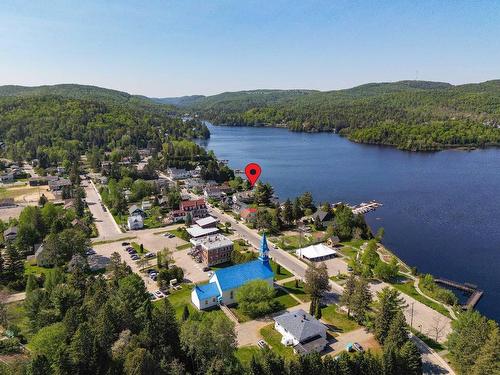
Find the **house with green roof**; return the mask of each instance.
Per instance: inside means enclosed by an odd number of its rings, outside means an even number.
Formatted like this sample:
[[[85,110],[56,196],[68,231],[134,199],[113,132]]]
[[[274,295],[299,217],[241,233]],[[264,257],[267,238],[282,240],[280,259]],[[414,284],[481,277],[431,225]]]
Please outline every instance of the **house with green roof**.
[[[236,290],[250,281],[259,280],[265,280],[272,286],[273,284],[274,274],[271,268],[268,255],[269,251],[265,233],[261,240],[258,259],[256,260],[218,270],[214,273],[207,284],[197,285],[193,288],[191,295],[192,302],[198,309],[202,310],[207,309],[220,304],[229,305],[236,303]]]

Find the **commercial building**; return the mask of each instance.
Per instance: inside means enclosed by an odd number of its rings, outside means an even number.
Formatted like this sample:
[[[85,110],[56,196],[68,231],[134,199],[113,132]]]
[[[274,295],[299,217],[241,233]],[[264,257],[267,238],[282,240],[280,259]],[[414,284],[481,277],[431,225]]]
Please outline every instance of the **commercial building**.
[[[230,261],[233,248],[233,242],[228,238],[220,234],[216,234],[214,235],[208,235],[192,241],[194,244],[194,251],[198,253],[205,265],[212,266]]]

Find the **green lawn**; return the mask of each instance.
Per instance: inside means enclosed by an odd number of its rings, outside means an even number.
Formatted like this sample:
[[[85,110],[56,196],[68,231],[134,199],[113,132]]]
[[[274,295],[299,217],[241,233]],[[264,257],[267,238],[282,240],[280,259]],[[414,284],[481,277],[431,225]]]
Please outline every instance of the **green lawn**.
[[[285,358],[292,359],[296,357],[296,356],[291,347],[284,346],[281,342],[281,338],[282,338],[281,334],[277,332],[274,328],[274,324],[270,324],[260,329],[260,333],[266,342],[271,346],[273,351]]]
[[[359,249],[363,244],[367,240],[359,239],[349,241],[341,242],[342,245],[347,246],[351,246]]]
[[[186,230],[181,230],[181,228],[175,228],[177,229],[169,230],[168,232],[186,241],[189,241],[190,237]]]
[[[30,264],[27,260],[24,264],[24,271],[25,275],[29,275],[32,274],[38,276],[47,274],[50,270],[50,269]]]
[[[175,291],[166,297],[170,302],[173,306],[176,312],[177,317],[180,318],[182,315],[183,310],[185,305],[187,305],[190,312],[193,312],[197,310],[195,306],[191,302],[191,293],[193,285],[191,284],[182,285],[182,289]],[[163,301],[159,300],[155,300],[153,304],[159,304]]]
[[[22,335],[29,341],[33,335],[30,328],[29,324],[29,320],[27,316],[25,311],[23,302],[13,302],[15,303],[10,303],[6,305],[7,315],[7,320],[9,324],[17,326],[20,330]]]
[[[278,275],[277,270],[277,264],[272,260],[270,261],[271,267],[275,275],[275,279],[278,280],[280,280],[288,278],[293,276],[293,274],[288,270],[282,266],[280,266],[280,272]]]
[[[347,314],[337,311],[337,305],[332,304],[322,309],[322,318],[330,324],[332,325],[334,330],[343,333],[351,331],[361,327],[352,319],[347,317]]]
[[[308,237],[297,235],[290,235],[288,236],[281,236],[276,243],[280,247],[285,250],[292,250],[311,245],[318,242],[318,240],[315,240],[313,236]]]
[[[243,365],[248,365],[250,362],[253,356],[258,357],[256,356],[260,355],[261,350],[259,347],[255,346],[243,346],[245,347],[241,347],[236,350],[235,355]]]
[[[434,302],[418,293],[413,284],[412,279],[410,282],[404,283],[399,283],[391,284],[392,286],[401,292],[406,294],[410,296],[416,300],[422,303],[444,315],[451,318],[449,313],[447,309],[440,304]]]
[[[311,301],[310,295],[305,292],[304,289],[304,284],[302,281],[298,281],[298,287],[295,286],[296,282],[293,280],[283,284],[283,286],[288,292],[293,294],[297,296],[298,298],[304,302],[308,302]]]
[[[354,249],[351,247],[342,247],[342,248],[338,250],[345,256],[352,259],[355,259],[358,252],[358,251]]]
[[[299,304],[297,300],[295,299],[285,291],[281,289],[277,289],[275,299],[281,303],[284,307],[285,308],[289,308],[295,306]]]

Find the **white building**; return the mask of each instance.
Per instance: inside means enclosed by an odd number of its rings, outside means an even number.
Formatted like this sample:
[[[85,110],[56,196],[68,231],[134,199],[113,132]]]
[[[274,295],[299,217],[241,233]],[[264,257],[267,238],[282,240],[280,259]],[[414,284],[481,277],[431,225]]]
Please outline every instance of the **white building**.
[[[321,261],[325,260],[330,259],[338,253],[336,251],[325,245],[321,244],[315,244],[317,245],[312,245],[304,248],[300,248],[296,250],[296,255],[300,258],[305,258],[312,261]]]
[[[326,335],[327,328],[320,322],[311,315],[301,309],[296,311],[288,312],[275,318],[275,328],[282,336],[281,343],[286,346],[293,346],[294,350],[297,354],[305,354],[313,352],[321,352],[327,344]]]
[[[129,230],[135,230],[142,229],[144,226],[144,220],[142,216],[140,215],[135,215],[133,216],[129,216],[128,219],[128,226]]]
[[[175,180],[184,179],[191,177],[191,173],[190,172],[185,170],[186,169],[168,168],[167,172],[171,179]]]
[[[215,227],[216,228],[213,227],[203,228],[198,225],[193,225],[186,229],[186,230],[191,237],[193,238],[197,238],[220,232],[219,231],[219,229]]]

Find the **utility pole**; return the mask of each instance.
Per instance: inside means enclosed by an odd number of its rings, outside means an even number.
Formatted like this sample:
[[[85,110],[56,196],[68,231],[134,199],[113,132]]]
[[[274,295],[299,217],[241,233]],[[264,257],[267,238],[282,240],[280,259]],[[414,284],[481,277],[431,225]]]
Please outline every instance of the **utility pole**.
[[[414,304],[414,300],[411,304],[411,316],[410,327],[413,328],[413,320]]]

